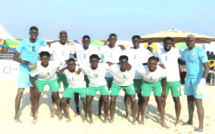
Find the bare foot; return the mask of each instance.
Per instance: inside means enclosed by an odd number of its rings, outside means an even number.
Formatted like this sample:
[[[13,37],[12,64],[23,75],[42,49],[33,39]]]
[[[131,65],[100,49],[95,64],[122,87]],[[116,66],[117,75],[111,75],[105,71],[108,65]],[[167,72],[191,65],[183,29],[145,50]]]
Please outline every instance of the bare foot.
[[[114,119],[112,119],[111,118],[110,123],[114,123]]]
[[[52,110],[51,115],[51,116],[49,117],[54,118],[55,114]]]
[[[105,125],[107,122],[107,118],[105,118],[104,121]]]
[[[141,119],[141,121],[139,123],[143,125],[144,125],[144,119]]]
[[[133,120],[132,123],[134,125],[136,125],[136,120]]]
[[[61,114],[58,116],[59,121],[62,121],[63,118]]]
[[[188,121],[184,123],[182,124],[184,125],[192,125],[194,123],[192,121]]]
[[[198,127],[200,128],[195,129],[196,132],[203,132],[203,128],[202,128]]]
[[[169,128],[164,121],[163,123],[162,121],[161,126],[168,129]]]
[[[91,121],[88,123],[93,124],[93,120],[89,120]]]
[[[15,119],[14,117],[15,123],[22,123],[22,121],[18,118],[20,117],[16,117]]]
[[[176,127],[179,122],[179,120],[176,120],[176,121],[175,125]]]
[[[34,124],[39,121],[35,118],[35,119],[32,120],[31,124]]]
[[[68,117],[66,118],[67,122],[70,122],[72,120],[70,119],[72,118]]]

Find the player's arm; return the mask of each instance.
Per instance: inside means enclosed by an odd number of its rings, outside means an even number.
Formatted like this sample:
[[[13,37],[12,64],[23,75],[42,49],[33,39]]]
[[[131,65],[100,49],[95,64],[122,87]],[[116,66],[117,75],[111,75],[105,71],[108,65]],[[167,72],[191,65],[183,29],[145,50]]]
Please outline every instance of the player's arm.
[[[4,51],[3,46],[2,44],[1,50],[2,54]]]
[[[20,57],[19,59],[20,53],[16,51],[15,52],[13,56],[13,60],[18,62],[22,64],[28,65],[29,63],[29,61],[22,60]]]
[[[53,41],[47,41],[47,45],[50,47],[52,43],[58,42],[60,40],[55,40]]]
[[[162,86],[162,99],[165,99],[166,97],[165,90],[167,81],[166,77],[161,80],[162,84],[161,82]]]
[[[207,62],[203,63],[204,69],[203,78],[205,78],[206,79],[208,75],[209,71],[209,64],[210,63]]]
[[[67,66],[62,68],[58,71],[61,73],[63,73],[67,68]]]

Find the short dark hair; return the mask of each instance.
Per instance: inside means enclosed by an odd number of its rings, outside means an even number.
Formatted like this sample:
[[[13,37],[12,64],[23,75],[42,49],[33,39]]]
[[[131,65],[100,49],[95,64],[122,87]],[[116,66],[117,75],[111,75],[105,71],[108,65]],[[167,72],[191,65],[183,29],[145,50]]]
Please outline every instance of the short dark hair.
[[[96,59],[100,60],[99,56],[95,54],[92,54],[89,59],[91,60],[93,58],[98,58]]]
[[[141,39],[142,38],[138,35],[134,35],[132,38],[133,41],[135,38]]]
[[[90,40],[90,36],[89,35],[84,35],[82,38],[83,41],[86,37],[87,38]]]
[[[120,60],[124,59],[128,60],[128,56],[124,55],[123,55],[119,57],[119,61],[122,61]]]
[[[38,31],[38,28],[35,26],[31,26],[30,28],[30,32],[31,30],[35,30]]]
[[[67,32],[65,30],[61,30],[59,34],[59,35],[66,34],[67,36]]]
[[[164,38],[164,42],[163,40],[164,44],[167,40],[169,40],[173,42],[173,38],[169,37]]]
[[[115,33],[111,33],[109,36],[109,37],[114,36],[117,38],[117,35]]]
[[[46,51],[43,51],[39,53],[40,57],[46,56],[49,57],[52,55],[50,53]]]
[[[67,64],[69,61],[74,61],[75,63],[75,59],[73,58],[69,58],[71,59],[67,60]]]
[[[158,62],[159,60],[160,59],[154,56],[151,56],[148,60],[148,61],[153,60],[154,60]]]

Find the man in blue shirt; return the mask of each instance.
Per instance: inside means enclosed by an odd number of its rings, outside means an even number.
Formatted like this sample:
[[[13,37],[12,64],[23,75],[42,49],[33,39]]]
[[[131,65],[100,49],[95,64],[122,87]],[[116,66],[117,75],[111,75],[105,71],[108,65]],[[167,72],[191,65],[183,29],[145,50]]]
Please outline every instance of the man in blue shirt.
[[[28,65],[36,64],[39,56],[39,48],[42,46],[46,46],[47,44],[47,42],[43,40],[37,38],[39,34],[38,32],[38,28],[34,26],[31,26],[29,34],[30,34],[30,38],[24,39],[20,42],[14,54],[13,59],[15,61],[19,62],[20,64],[18,78],[18,90],[15,101],[15,115],[14,120],[17,122],[21,123],[21,121],[19,118],[18,111],[19,111],[21,99],[25,88],[27,88],[29,85],[30,87],[30,100],[33,107],[34,101],[33,93],[34,94],[33,86],[30,81],[29,77],[30,71],[30,66]],[[20,55],[21,53],[21,57],[19,57]],[[32,112],[33,114],[33,109]]]
[[[193,35],[188,35],[186,41],[187,46],[188,48],[184,50],[183,54],[182,55],[182,61],[183,59],[186,63],[187,72],[185,84],[185,95],[187,95],[188,104],[189,120],[184,125],[189,124],[189,125],[193,124],[193,120],[194,104],[196,104],[199,121],[199,128],[196,130],[202,132],[203,130],[204,110],[202,103],[202,98],[203,98],[205,94],[206,84],[206,79],[208,75],[209,69],[208,59],[206,53],[202,48],[198,47],[195,46],[195,36]]]

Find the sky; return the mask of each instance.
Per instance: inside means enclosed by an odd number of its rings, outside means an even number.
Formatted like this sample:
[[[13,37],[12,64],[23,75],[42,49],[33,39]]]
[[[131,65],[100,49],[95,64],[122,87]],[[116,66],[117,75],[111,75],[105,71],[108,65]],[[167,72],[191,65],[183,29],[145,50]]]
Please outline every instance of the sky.
[[[14,37],[18,39],[28,38],[29,36],[28,32],[31,26],[37,26],[39,29],[39,38],[46,39],[58,39],[60,29],[68,32],[69,39],[81,39],[83,35],[89,35],[91,39],[100,40],[106,40],[110,33],[116,33],[119,40],[130,40],[133,35],[144,35],[172,29],[184,30],[195,33],[203,34],[215,37],[215,0],[148,0],[0,0],[1,5],[0,10],[0,24]]]

